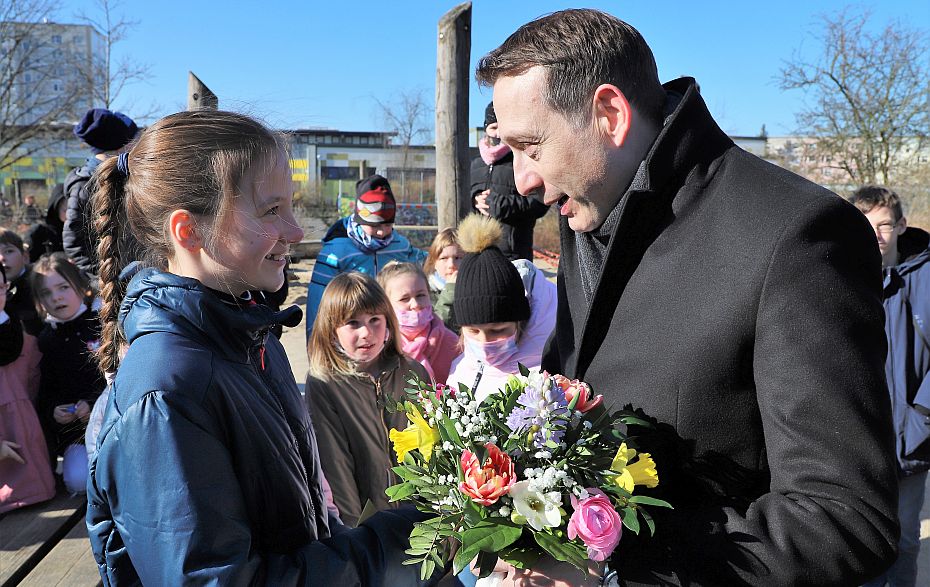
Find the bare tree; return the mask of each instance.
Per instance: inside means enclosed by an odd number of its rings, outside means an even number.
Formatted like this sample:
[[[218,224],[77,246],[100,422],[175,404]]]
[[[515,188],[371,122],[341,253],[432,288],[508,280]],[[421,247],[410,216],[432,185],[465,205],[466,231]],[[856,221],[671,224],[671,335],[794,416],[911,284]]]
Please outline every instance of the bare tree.
[[[121,15],[121,3],[117,0],[95,0],[96,7],[95,16],[81,11],[76,18],[92,27],[103,37],[103,61],[95,62],[90,68],[83,66],[84,75],[94,86],[94,103],[110,109],[127,86],[146,80],[151,76],[151,64],[138,62],[127,56],[123,56],[118,60],[114,59],[113,50],[116,45],[125,40],[131,31],[138,25],[139,21],[129,19]],[[143,119],[152,116],[157,108],[150,107],[148,112],[133,112],[133,117]]]
[[[433,109],[426,97],[426,92],[422,88],[408,91],[402,91],[395,101],[387,103],[375,98],[385,123],[390,131],[396,134],[402,153],[402,172],[406,171],[408,167],[410,147],[418,140],[429,136],[431,130],[430,121],[432,117]],[[405,192],[406,186],[402,185],[400,191]]]
[[[62,140],[70,129],[70,125],[87,95],[88,88],[80,81],[66,75],[62,68],[62,32],[53,21],[55,3],[50,0],[0,0],[0,170],[7,167]]]
[[[819,55],[812,59],[805,58],[798,50],[779,73],[778,80],[782,90],[802,89],[806,97],[804,109],[797,114],[798,132],[815,137],[820,161],[847,174],[851,184],[892,183],[920,158],[913,155],[926,149],[930,125],[930,53],[927,43],[927,33],[896,22],[890,23],[877,32],[869,26],[870,13],[847,10],[822,17],[821,29],[813,35],[821,47]]]

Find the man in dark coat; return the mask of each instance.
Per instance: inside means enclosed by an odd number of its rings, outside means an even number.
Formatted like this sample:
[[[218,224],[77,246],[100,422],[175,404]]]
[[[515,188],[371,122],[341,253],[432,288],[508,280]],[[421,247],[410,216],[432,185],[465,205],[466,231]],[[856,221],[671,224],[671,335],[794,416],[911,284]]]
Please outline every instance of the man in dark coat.
[[[884,280],[885,331],[889,350],[885,365],[897,442],[895,448],[899,470],[898,516],[901,529],[898,559],[884,575],[868,583],[866,587],[882,587],[886,582],[892,587],[910,587],[916,584],[920,543],[920,520],[930,464],[930,235],[924,230],[908,226],[899,197],[893,190],[879,186],[863,186],[850,197],[850,202],[865,214],[873,229],[882,257]]]
[[[68,199],[67,216],[62,233],[64,249],[70,258],[83,270],[90,275],[95,275],[99,272],[96,257],[97,238],[93,228],[89,205],[91,194],[87,186],[92,175],[98,165],[109,157],[117,155],[129,145],[138,133],[138,127],[132,119],[122,113],[100,108],[95,108],[87,111],[80,121],[73,128],[74,135],[86,143],[93,152],[93,156],[88,158],[86,164],[72,170],[67,176],[64,184],[65,194]],[[128,243],[124,247],[131,248],[132,244]]]
[[[479,142],[480,156],[474,159],[471,166],[471,195],[475,209],[500,221],[503,229],[500,249],[509,260],[524,259],[533,261],[533,236],[536,220],[546,214],[549,208],[534,198],[523,198],[517,190],[513,173],[513,155],[509,146],[501,142],[497,132],[498,125],[492,102],[486,107],[485,120],[485,135]]]
[[[492,87],[501,138],[513,148],[515,180],[520,193],[558,204],[562,218],[557,326],[543,359],[543,368],[585,380],[616,409],[630,403],[656,419],[654,428],[633,430],[642,448],[655,456],[660,482],[655,494],[673,503],[675,510],[655,510],[656,536],[624,534],[613,566],[625,584],[750,585],[856,585],[883,572],[894,558],[898,532],[890,405],[885,387],[880,258],[873,234],[861,213],[836,195],[738,149],[713,121],[692,78],[682,78],[660,86],[653,54],[637,30],[614,17],[590,9],[558,12],[526,24],[478,63],[478,82]]]

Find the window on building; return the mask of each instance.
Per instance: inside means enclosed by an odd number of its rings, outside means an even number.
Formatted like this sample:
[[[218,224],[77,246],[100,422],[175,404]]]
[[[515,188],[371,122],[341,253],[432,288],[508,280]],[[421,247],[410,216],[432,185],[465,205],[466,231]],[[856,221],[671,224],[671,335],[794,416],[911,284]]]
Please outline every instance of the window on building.
[[[332,144],[333,140],[333,137],[330,135],[325,135],[323,141],[324,144]]]
[[[53,35],[52,38],[52,43],[59,44],[61,44],[62,40],[62,39],[61,35]]]

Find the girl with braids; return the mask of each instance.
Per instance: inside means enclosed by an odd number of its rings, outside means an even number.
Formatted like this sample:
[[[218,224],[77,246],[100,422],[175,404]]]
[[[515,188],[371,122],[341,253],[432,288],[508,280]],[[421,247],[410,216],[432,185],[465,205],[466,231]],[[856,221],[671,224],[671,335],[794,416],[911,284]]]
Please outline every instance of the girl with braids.
[[[402,565],[409,532],[421,515],[407,508],[377,514],[353,530],[344,529],[327,511],[315,435],[281,343],[268,332],[275,324],[297,325],[301,311],[294,307],[278,312],[250,300],[249,290],[277,291],[285,279],[283,270],[290,245],[303,237],[291,210],[292,182],[283,138],[250,118],[227,112],[197,111],[173,114],[145,129],[129,152],[101,163],[95,175],[93,203],[98,234],[103,327],[99,359],[102,370],[116,373],[88,482],[87,524],[95,558],[105,585],[133,584],[172,585],[186,583],[303,585],[418,585],[416,567]],[[133,256],[145,264],[123,288],[119,274],[125,254],[118,246],[129,229],[139,246]],[[118,353],[124,340],[129,345],[123,358]]]

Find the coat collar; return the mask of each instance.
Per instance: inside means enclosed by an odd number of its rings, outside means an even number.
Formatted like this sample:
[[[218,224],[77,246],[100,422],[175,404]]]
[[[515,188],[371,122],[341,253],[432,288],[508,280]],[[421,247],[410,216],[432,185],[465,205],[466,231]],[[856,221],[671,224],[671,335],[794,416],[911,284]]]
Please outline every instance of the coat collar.
[[[136,273],[129,284],[119,314],[119,320],[127,339],[131,343],[141,336],[155,332],[165,332],[180,335],[198,342],[231,360],[242,363],[249,363],[249,351],[262,342],[269,328],[275,324],[289,324],[293,322],[295,307],[276,312],[261,304],[244,307],[226,302],[195,279],[179,276],[148,267]]]
[[[685,184],[689,174],[698,169],[705,169],[727,149],[734,145],[713,120],[700,94],[695,79],[681,78],[663,85],[667,92],[680,94],[682,98],[666,122],[645,159],[645,181],[635,189],[631,188],[619,199],[620,214],[610,238],[603,266],[597,279],[592,302],[587,305],[570,305],[568,326],[574,330],[574,360],[565,365],[565,372],[582,379],[587,367],[597,352],[612,322],[614,312],[625,288],[649,247],[675,219],[674,201],[679,189]],[[567,253],[572,260],[566,264],[564,274],[567,300],[584,300],[579,270],[574,236],[566,220],[561,218],[561,240],[563,256]]]

